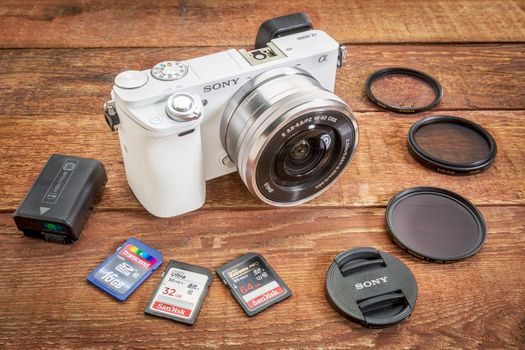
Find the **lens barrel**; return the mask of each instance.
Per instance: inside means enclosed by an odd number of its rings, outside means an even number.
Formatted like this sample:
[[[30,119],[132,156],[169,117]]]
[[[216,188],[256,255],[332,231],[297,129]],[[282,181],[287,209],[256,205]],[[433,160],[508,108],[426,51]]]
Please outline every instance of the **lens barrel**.
[[[221,120],[220,134],[223,147],[236,165],[242,179],[252,194],[269,204],[280,206],[296,205],[312,199],[323,192],[344,172],[354,153],[358,140],[358,126],[350,108],[336,95],[322,87],[319,82],[304,70],[291,67],[283,67],[264,72],[245,83],[234,95],[227,105]]]

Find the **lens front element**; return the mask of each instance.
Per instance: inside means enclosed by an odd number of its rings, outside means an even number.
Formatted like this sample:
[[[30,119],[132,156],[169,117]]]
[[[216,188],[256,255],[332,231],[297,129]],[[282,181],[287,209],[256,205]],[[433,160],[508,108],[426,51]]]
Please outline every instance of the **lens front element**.
[[[301,133],[290,140],[281,148],[276,160],[275,169],[278,177],[303,178],[315,171],[320,162],[323,158],[327,149],[326,145],[321,137],[331,138],[323,130],[313,129]]]
[[[293,146],[290,151],[289,156],[292,160],[292,162],[295,161],[299,162],[304,160],[308,158],[308,157],[311,153],[310,151],[311,147],[310,142],[304,139],[293,145]]]
[[[306,198],[312,198],[316,196],[329,186],[341,174],[348,164],[355,147],[356,129],[342,111],[324,109],[302,114],[283,126],[269,139],[260,153],[255,172],[256,183],[260,192],[267,198],[276,203],[284,203],[301,201]],[[306,149],[299,160],[293,159],[291,155],[300,151]],[[292,128],[299,123],[299,128]]]

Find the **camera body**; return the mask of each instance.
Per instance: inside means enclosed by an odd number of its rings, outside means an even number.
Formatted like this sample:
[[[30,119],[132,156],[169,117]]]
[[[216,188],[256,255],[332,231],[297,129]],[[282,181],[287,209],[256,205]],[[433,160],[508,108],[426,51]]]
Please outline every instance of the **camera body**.
[[[306,96],[310,93],[299,79],[309,79],[318,93],[333,92],[335,83],[336,69],[344,59],[345,49],[322,30],[308,30],[273,39],[264,47],[250,51],[232,49],[180,62],[174,61],[161,62],[152,68],[141,71],[124,71],[117,76],[111,94],[112,100],[105,104],[105,114],[110,126],[118,131],[127,180],[135,196],[148,211],[157,217],[171,217],[200,208],[205,202],[205,181],[236,171],[239,160],[232,157],[233,150],[227,151],[228,143],[237,144],[248,137],[245,129],[261,129],[261,125],[254,125],[263,119],[252,114],[231,119],[232,114],[239,113],[240,103],[255,105],[259,96],[253,96],[253,90],[273,79],[267,87],[269,95],[277,88],[270,85],[278,82],[283,90],[289,89],[290,80],[296,79],[296,86],[290,94]],[[268,203],[276,205],[292,205],[310,199],[313,195],[296,200],[275,201],[260,195],[261,189],[273,192],[273,188],[267,183],[257,186],[256,193],[248,186],[253,193]],[[355,130],[346,146],[346,160],[339,166],[345,168],[357,143],[357,126],[350,113],[351,123]],[[333,94],[329,98],[343,111],[348,107]],[[248,156],[245,167],[257,167],[254,162],[259,155]],[[266,102],[266,116],[276,104],[275,100]],[[238,129],[233,141],[227,129],[236,125]],[[318,98],[309,96],[301,105],[310,103]],[[322,113],[314,111],[317,117],[323,119]],[[263,77],[269,71],[278,73]],[[251,117],[253,124],[246,124]],[[315,195],[323,189],[317,188]],[[243,88],[248,91],[240,93]]]

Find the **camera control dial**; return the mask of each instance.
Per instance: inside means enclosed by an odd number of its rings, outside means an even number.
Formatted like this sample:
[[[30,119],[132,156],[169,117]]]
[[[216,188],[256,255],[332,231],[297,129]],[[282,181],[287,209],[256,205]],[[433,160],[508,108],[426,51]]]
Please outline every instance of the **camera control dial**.
[[[164,61],[157,64],[151,69],[151,73],[153,77],[159,80],[167,81],[171,81],[178,80],[182,78],[186,75],[188,71],[188,67],[184,62],[174,61]]]
[[[166,112],[171,119],[182,122],[194,120],[199,118],[202,114],[202,102],[197,98],[189,94],[183,93],[177,93],[169,97],[166,107]]]
[[[140,71],[131,70],[129,71],[125,71],[117,75],[115,79],[115,85],[120,88],[125,89],[133,89],[141,87],[148,82],[148,78],[146,74]]]

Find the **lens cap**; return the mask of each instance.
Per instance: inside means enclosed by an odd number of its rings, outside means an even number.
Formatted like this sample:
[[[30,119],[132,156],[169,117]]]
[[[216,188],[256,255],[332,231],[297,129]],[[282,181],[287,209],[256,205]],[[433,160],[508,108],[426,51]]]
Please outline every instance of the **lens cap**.
[[[336,256],[327,273],[326,282],[326,287],[328,299],[335,308],[346,317],[367,327],[374,328],[384,328],[398,323],[409,317],[415,305],[418,291],[415,278],[407,266],[398,259],[391,255],[373,248],[366,247],[351,249],[343,252]]]
[[[496,158],[497,148],[495,141],[488,131],[472,121],[454,116],[430,116],[415,123],[410,129],[408,135],[408,147],[412,156],[423,165],[435,171],[450,175],[472,175],[483,171],[490,167]]]
[[[379,70],[370,75],[365,84],[365,90],[368,97],[371,101],[381,107],[394,112],[407,114],[414,113],[418,113],[432,109],[439,103],[443,95],[442,87],[436,79],[425,73],[413,69],[400,67],[394,67]]]
[[[386,220],[391,238],[406,251],[415,256],[424,260],[442,263],[449,263],[465,259],[473,255],[481,249],[486,237],[486,226],[484,218],[480,211],[473,204],[463,197],[453,192],[444,189],[432,187],[417,187],[407,189],[399,193],[391,199],[386,210]]]

